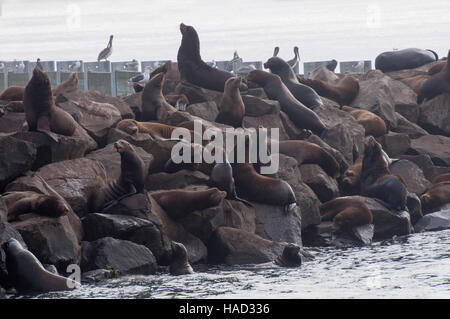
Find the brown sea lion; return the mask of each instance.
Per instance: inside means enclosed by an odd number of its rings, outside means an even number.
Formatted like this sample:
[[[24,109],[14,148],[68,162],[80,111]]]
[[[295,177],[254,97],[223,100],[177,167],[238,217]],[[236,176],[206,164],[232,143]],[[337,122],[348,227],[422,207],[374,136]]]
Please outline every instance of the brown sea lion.
[[[427,74],[431,76],[432,75],[439,73],[441,70],[447,66],[447,60],[441,60],[437,62],[428,70]]]
[[[450,56],[450,49],[448,52],[448,57],[447,61],[446,66],[441,69],[441,71],[433,75],[428,79],[423,82],[420,88],[420,93],[418,97],[418,102],[421,103],[425,99],[429,100],[440,94],[445,93],[450,94],[450,66],[449,62]]]
[[[180,73],[178,68],[178,64],[176,62],[168,61],[165,64],[153,70],[150,74],[150,78],[151,78],[155,75],[161,72],[165,74],[165,79],[177,82],[181,81],[180,80]]]
[[[381,136],[387,133],[387,129],[386,124],[382,118],[375,114],[369,111],[355,108],[347,106],[342,106],[342,110],[349,113],[358,123],[364,127],[365,131],[365,135],[371,135],[375,137]]]
[[[17,101],[22,101],[24,97],[25,92],[25,88],[21,86],[10,86],[0,93],[0,100]]]
[[[182,34],[182,40],[178,51],[177,58],[178,66],[180,74],[182,80],[203,88],[222,92],[224,91],[225,83],[228,78],[233,77],[233,74],[210,66],[201,59],[199,38],[195,29],[191,26],[180,23],[180,30]],[[240,89],[244,92],[248,90],[247,86],[243,82]]]
[[[420,94],[420,88],[422,84],[425,80],[428,80],[431,76],[427,74],[420,74],[415,76],[401,79],[399,80],[409,87],[418,95]]]
[[[404,182],[397,176],[390,173],[388,166],[384,158],[381,145],[371,136],[370,136],[365,143],[364,159],[362,163],[361,182],[361,195],[376,198],[384,202],[389,209],[406,210],[406,203],[407,191]]]
[[[375,68],[380,70],[385,73],[388,72],[406,69],[411,69],[416,68],[428,63],[439,60],[436,53],[430,50],[426,50],[415,48],[409,48],[401,50],[384,52],[378,55],[375,60]]]
[[[433,179],[433,184],[437,184],[437,183],[449,181],[450,183],[450,173],[443,173],[445,174],[441,174],[437,176]]]
[[[23,248],[21,244],[16,239],[10,238],[2,247],[6,255],[6,266],[8,273],[8,279],[19,293],[36,292],[44,292],[66,290],[70,290],[78,287],[81,285],[70,278],[66,278],[52,273],[46,270],[35,256],[29,251]]]
[[[430,213],[437,210],[444,205],[450,203],[450,181],[445,181],[434,184],[429,188],[428,188],[426,192],[419,197],[421,201],[423,210],[426,213]]]
[[[133,88],[136,94],[137,93],[142,92],[144,90],[144,86],[139,83],[135,82],[133,84]]]
[[[223,95],[219,107],[220,112],[219,113],[214,122],[232,126],[235,128],[243,127],[243,121],[245,113],[245,106],[241,97],[239,89],[241,85],[241,78],[237,77],[232,77],[227,80],[225,84],[224,94]]]
[[[78,90],[78,85],[79,83],[78,76],[77,72],[73,72],[66,81],[63,82],[54,88],[52,90],[53,95],[56,96],[60,94],[62,94],[74,92]]]
[[[161,107],[175,111],[177,110],[167,102],[163,95],[162,90],[162,85],[164,81],[164,73],[158,73],[146,83],[145,87],[142,93],[142,118],[144,121],[157,120],[157,115],[158,109]]]
[[[225,191],[221,191],[217,188],[212,188],[205,190],[163,190],[149,193],[171,218],[176,219],[180,219],[197,210],[203,210],[218,205],[227,195]]]
[[[282,254],[275,259],[274,263],[282,267],[300,267],[302,263],[302,259],[300,247],[297,245],[290,243],[288,243],[284,248]]]
[[[264,68],[268,68],[273,73],[279,76],[282,81],[286,86],[295,98],[307,107],[313,109],[319,106],[324,105],[320,97],[313,88],[310,87],[299,82],[296,75],[293,70],[289,65],[289,64],[282,59],[278,57],[272,57],[264,63]]]
[[[279,141],[279,152],[283,154],[287,155],[296,159],[299,165],[306,164],[316,164],[320,166],[330,177],[336,178],[339,174],[340,168],[338,163],[334,157],[331,154],[321,147],[315,144],[306,141],[296,140],[290,140],[286,141]]]
[[[181,243],[176,242],[172,241],[171,245],[172,249],[172,256],[170,262],[169,269],[170,275],[181,275],[190,274],[194,273],[194,272],[190,264],[189,264],[187,251],[185,246]]]
[[[336,102],[341,106],[350,104],[355,98],[358,94],[359,90],[359,82],[354,76],[350,75],[346,75],[342,78],[332,82],[321,80],[308,79],[301,76],[297,75],[297,78],[299,82],[310,87],[316,91],[319,95],[327,98],[332,100]]]
[[[24,105],[23,101],[10,101],[5,107],[8,111],[15,112],[24,112]]]
[[[355,227],[373,223],[373,217],[372,213],[365,203],[359,199],[342,197],[344,198],[336,198],[323,204],[319,208],[322,221],[333,221],[333,228],[337,230],[349,230]]]
[[[186,95],[182,94],[168,94],[164,96],[167,102],[173,106],[177,109],[181,111],[186,111],[186,107],[190,104],[189,100]]]
[[[342,176],[341,183],[341,187],[347,195],[353,195],[359,193],[360,189],[360,182],[362,167],[362,162],[365,154],[361,154],[351,166],[347,168],[347,169]]]
[[[34,213],[42,216],[57,217],[67,214],[70,211],[65,202],[56,196],[40,194],[32,191],[14,191],[12,192],[6,192],[0,196],[5,202],[7,209],[7,218],[8,222],[16,220],[18,216],[27,213]]]
[[[35,67],[33,71],[33,75],[26,87],[24,97],[24,108],[29,131],[40,131],[48,133],[48,131],[67,136],[71,136],[74,134],[76,127],[76,123],[72,116],[65,111],[54,104],[54,103],[49,76],[39,68]]]
[[[136,152],[133,146],[125,140],[119,140],[113,144],[121,157],[121,172],[120,176],[117,180],[113,180],[108,183],[106,187],[101,189],[96,193],[91,201],[91,211],[96,212],[105,211],[118,203],[123,199],[140,192],[144,189],[145,180],[147,175],[144,162],[143,161]]]
[[[139,122],[135,120],[131,119],[124,119],[117,124],[116,128],[125,132],[131,135],[138,133],[147,133],[153,136],[157,136],[161,138],[167,139],[171,139],[172,133],[175,129],[179,129],[180,127],[168,125],[156,122]],[[192,140],[194,137],[194,131],[189,130]]]
[[[247,80],[255,83],[264,88],[265,92],[270,99],[277,100],[279,101],[281,108],[289,117],[292,122],[300,129],[308,129],[320,136],[327,131],[327,127],[313,111],[309,109],[295,98],[284,84],[278,75],[269,73],[261,70],[253,70],[248,75]]]

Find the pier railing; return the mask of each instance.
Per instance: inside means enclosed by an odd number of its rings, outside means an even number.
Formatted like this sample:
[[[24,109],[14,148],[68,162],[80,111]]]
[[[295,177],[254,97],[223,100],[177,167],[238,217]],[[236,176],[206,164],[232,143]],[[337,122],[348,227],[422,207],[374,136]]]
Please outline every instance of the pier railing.
[[[72,72],[77,72],[79,81],[79,90],[96,90],[105,95],[116,96],[134,92],[132,85],[129,83],[129,79],[141,73],[147,68],[154,70],[168,61],[137,61],[137,60],[117,62],[104,61],[98,62],[84,62],[80,60],[74,60],[72,61],[41,61],[39,62],[44,71],[48,73],[53,87],[66,80]],[[13,85],[22,86],[26,86],[32,75],[32,71],[38,62],[24,61],[0,61],[0,92],[6,88]],[[208,62],[209,65],[240,75],[244,75],[254,69],[262,69],[262,61],[251,61],[245,62],[241,60],[236,61],[216,61]],[[371,60],[362,60],[360,61],[347,61],[339,63],[340,73],[346,73],[350,74],[361,73],[365,73],[373,68]],[[328,64],[331,61],[320,61],[316,62],[303,62],[304,75],[307,76],[317,67]]]

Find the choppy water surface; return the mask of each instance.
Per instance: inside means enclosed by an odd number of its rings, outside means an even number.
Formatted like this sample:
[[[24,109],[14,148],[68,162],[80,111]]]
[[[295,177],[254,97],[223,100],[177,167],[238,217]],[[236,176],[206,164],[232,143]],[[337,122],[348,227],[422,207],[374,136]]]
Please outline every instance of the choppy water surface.
[[[315,256],[314,260],[303,264],[301,268],[290,269],[273,266],[217,266],[204,270],[197,270],[196,274],[176,277],[165,274],[149,276],[134,276],[108,280],[95,286],[86,286],[75,291],[62,293],[50,293],[37,296],[39,298],[255,298],[259,299],[268,298],[450,298],[450,230],[436,232],[420,233],[383,242],[375,243],[367,247],[357,247],[346,249],[327,248],[309,249]]]

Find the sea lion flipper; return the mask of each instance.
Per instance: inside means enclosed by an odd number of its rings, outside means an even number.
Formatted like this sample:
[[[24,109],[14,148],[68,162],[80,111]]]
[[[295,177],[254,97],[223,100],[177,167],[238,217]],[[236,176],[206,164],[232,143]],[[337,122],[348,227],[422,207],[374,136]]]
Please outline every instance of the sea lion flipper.
[[[130,184],[129,188],[130,190],[129,192],[121,196],[116,199],[110,201],[105,204],[104,205],[101,210],[104,211],[105,211],[114,206],[118,204],[121,200],[131,196],[137,193],[137,191],[134,185]]]
[[[46,130],[38,129],[37,131],[42,133],[46,135],[50,138],[57,143],[59,142],[59,138],[58,135],[50,131]]]

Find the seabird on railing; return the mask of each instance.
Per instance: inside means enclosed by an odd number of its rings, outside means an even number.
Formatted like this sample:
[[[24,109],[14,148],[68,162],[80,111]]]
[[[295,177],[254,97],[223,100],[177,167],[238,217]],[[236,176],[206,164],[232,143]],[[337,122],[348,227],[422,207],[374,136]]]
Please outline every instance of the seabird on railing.
[[[107,59],[112,53],[112,45],[113,35],[110,35],[110,38],[107,47],[100,52],[98,56],[98,62],[101,60],[109,61]]]
[[[144,73],[139,74],[129,79],[128,82],[130,84],[137,83],[145,85],[149,80],[150,78],[150,67],[146,67]]]

